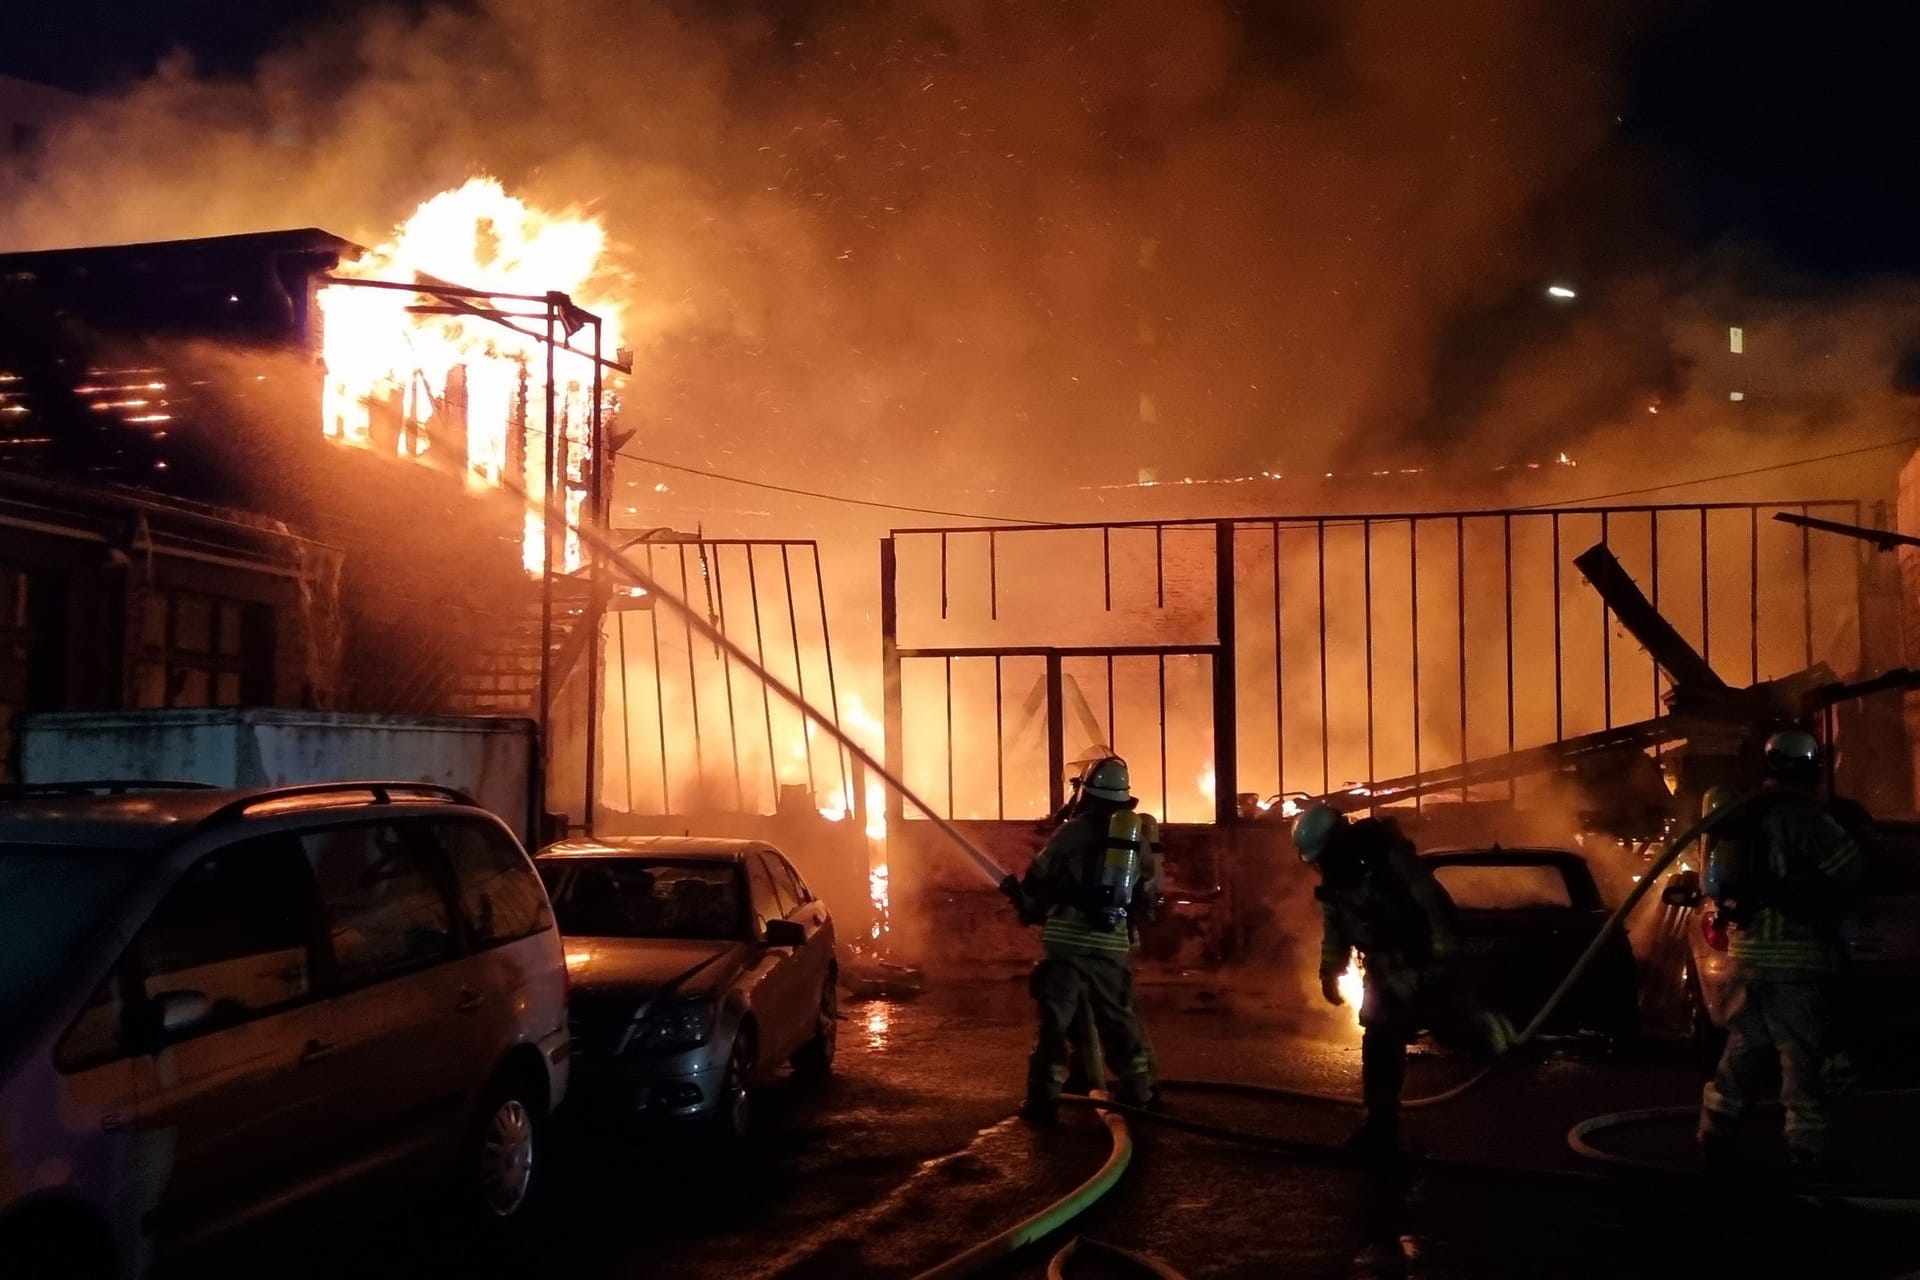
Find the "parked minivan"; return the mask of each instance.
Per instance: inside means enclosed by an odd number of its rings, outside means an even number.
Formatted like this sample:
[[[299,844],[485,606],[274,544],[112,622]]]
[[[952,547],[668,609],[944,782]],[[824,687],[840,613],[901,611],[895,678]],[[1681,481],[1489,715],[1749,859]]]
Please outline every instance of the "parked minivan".
[[[73,794],[0,794],[0,1254],[7,1276],[139,1276],[154,1256],[350,1185],[410,1185],[445,1179],[481,1221],[508,1222],[523,1212],[541,1171],[544,1128],[567,1088],[566,968],[549,901],[525,851],[505,824],[459,793],[425,784],[337,783],[244,792],[77,784]]]

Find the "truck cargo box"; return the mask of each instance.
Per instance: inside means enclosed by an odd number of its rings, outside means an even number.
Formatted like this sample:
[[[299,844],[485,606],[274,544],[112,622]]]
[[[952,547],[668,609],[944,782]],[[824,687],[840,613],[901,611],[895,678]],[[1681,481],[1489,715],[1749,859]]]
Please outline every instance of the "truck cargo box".
[[[531,719],[496,717],[414,717],[271,709],[179,709],[106,712],[53,712],[22,715],[15,724],[17,758],[21,783],[51,783],[102,780],[161,780],[240,788],[311,782],[367,780],[429,782],[458,788],[506,821],[526,844],[537,840],[539,811],[537,729]]]

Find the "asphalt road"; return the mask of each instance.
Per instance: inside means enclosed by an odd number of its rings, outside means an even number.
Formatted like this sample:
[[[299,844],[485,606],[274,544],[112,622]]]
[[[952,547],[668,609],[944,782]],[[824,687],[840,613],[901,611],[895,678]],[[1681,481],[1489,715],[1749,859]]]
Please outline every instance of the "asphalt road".
[[[611,1133],[603,1117],[575,1116],[568,1139],[551,1150],[549,1194],[532,1229],[509,1241],[473,1241],[430,1204],[390,1204],[324,1223],[295,1227],[181,1265],[174,1274],[288,1277],[565,1276],[570,1280],[906,1277],[1007,1224],[1086,1177],[1106,1155],[1106,1130],[1084,1115],[1043,1134],[1009,1118],[1020,1098],[1030,1009],[1016,980],[931,991],[915,1000],[848,1004],[837,1076],[818,1087],[783,1082],[761,1097],[762,1138],[737,1161],[709,1161],[683,1140]],[[1911,1218],[1796,1201],[1765,1182],[1732,1188],[1695,1176],[1619,1175],[1578,1159],[1564,1145],[1568,1125],[1595,1113],[1697,1100],[1697,1080],[1678,1054],[1623,1064],[1575,1046],[1504,1071],[1460,1102],[1409,1117],[1408,1142],[1432,1160],[1385,1172],[1293,1160],[1138,1125],[1136,1163],[1121,1187],[1074,1228],[1090,1236],[1162,1256],[1190,1277],[1637,1277],[1699,1274],[1897,1276],[1920,1269],[1920,1238]],[[1289,1014],[1283,1001],[1228,997],[1177,982],[1149,992],[1150,1029],[1166,1074],[1348,1091],[1358,1071],[1358,1036],[1344,1015]],[[1354,1120],[1336,1108],[1176,1093],[1167,1102],[1173,1113],[1331,1145]],[[1856,1117],[1855,1157],[1875,1180],[1909,1177],[1920,1196],[1920,1163],[1906,1158],[1920,1125],[1899,1108]],[[1684,1167],[1688,1153],[1684,1121],[1622,1133],[1619,1149]],[[1467,1062],[1424,1054],[1414,1061],[1409,1093],[1442,1089],[1473,1070]],[[1049,1245],[1000,1267],[999,1276],[1040,1277]],[[1118,1274],[1091,1262],[1076,1275]]]

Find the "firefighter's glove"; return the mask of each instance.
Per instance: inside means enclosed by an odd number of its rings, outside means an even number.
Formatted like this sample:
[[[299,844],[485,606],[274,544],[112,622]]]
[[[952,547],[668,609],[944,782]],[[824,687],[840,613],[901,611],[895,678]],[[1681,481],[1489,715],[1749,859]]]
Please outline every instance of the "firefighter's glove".
[[[1340,972],[1326,971],[1320,975],[1321,990],[1323,997],[1329,1004],[1337,1007],[1344,1005],[1346,1001],[1339,988]]]
[[[1038,922],[1040,913],[1038,907],[1024,890],[1019,877],[1008,873],[999,884],[999,890],[1010,900],[1022,924],[1033,924]]]

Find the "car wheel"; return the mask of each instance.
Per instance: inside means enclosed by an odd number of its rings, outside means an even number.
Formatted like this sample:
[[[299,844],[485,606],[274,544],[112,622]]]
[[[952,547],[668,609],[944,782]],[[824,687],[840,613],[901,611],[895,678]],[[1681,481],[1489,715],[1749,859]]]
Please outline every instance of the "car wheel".
[[[715,1121],[724,1139],[735,1144],[745,1143],[753,1132],[753,1077],[756,1051],[755,1034],[751,1023],[743,1023],[735,1038],[728,1060],[721,1091],[715,1110]]]
[[[508,1075],[486,1092],[476,1113],[467,1144],[462,1176],[466,1197],[475,1214],[483,1221],[502,1224],[522,1219],[542,1178],[544,1146],[545,1113],[531,1084]]]
[[[825,1077],[832,1071],[837,1051],[838,1021],[838,975],[830,971],[824,982],[821,994],[816,1035],[795,1054],[792,1063],[797,1073],[813,1078]]]

